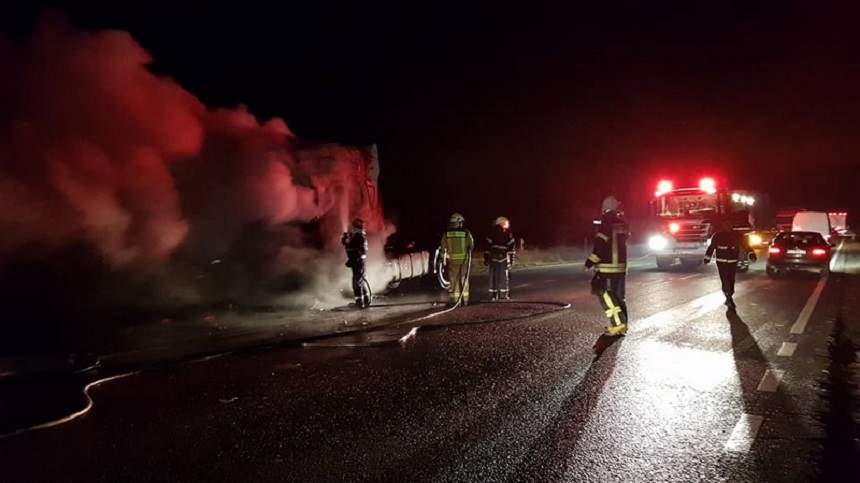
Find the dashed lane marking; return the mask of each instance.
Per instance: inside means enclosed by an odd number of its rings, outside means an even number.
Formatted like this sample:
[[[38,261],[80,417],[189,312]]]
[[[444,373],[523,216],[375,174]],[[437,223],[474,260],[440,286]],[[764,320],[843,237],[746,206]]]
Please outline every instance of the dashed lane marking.
[[[764,420],[763,416],[743,413],[736,424],[731,434],[724,447],[726,451],[733,452],[748,452],[754,442],[758,432]]]
[[[798,317],[796,321],[792,326],[790,330],[790,334],[802,334],[805,330],[807,324],[814,310],[827,282],[828,277],[825,273],[818,282],[813,292]]]
[[[787,357],[792,357],[797,347],[798,343],[788,342],[783,342],[778,351],[776,356]]]
[[[791,334],[802,334],[805,330],[807,324],[827,283],[828,275],[826,272],[818,282],[814,290],[790,331]],[[830,264],[830,270],[834,270],[837,266],[837,261],[841,255],[843,245],[841,243],[834,252]]]
[[[785,370],[769,369],[765,371],[765,372],[757,388],[757,391],[764,392],[776,392],[783,377]]]

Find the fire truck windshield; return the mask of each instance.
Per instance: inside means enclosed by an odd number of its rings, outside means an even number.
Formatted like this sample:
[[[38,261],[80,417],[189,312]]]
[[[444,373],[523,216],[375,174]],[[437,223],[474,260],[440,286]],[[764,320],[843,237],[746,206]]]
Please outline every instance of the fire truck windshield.
[[[695,215],[706,215],[716,213],[718,200],[716,194],[712,194],[701,192],[696,193],[673,193],[662,195],[656,201],[655,211],[658,216],[665,217],[675,217]]]

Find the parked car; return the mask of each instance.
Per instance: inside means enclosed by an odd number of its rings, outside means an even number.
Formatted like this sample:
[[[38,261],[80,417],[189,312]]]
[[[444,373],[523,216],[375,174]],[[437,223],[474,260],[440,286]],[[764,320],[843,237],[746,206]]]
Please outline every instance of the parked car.
[[[767,275],[774,277],[790,270],[802,270],[815,269],[824,272],[828,271],[831,255],[831,247],[821,234],[817,232],[806,232],[793,231],[780,233],[773,241],[768,251],[769,253],[766,269]]]

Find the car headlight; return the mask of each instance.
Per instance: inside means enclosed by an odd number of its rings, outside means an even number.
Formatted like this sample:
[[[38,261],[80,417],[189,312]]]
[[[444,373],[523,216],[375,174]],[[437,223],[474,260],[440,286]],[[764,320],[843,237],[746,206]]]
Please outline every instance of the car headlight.
[[[751,233],[748,237],[748,239],[750,246],[755,247],[759,246],[762,244],[763,240],[761,236],[755,233]]]
[[[662,250],[666,248],[668,244],[667,238],[661,235],[654,235],[649,238],[648,243],[649,248],[656,251]]]

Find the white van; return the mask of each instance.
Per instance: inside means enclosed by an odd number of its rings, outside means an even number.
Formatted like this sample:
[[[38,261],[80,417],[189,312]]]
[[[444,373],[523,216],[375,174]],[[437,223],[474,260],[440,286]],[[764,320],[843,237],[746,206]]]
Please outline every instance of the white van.
[[[821,234],[825,240],[830,241],[831,233],[831,228],[830,219],[827,212],[811,211],[800,211],[795,214],[792,223],[792,231],[797,232],[813,232]]]

